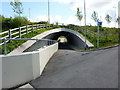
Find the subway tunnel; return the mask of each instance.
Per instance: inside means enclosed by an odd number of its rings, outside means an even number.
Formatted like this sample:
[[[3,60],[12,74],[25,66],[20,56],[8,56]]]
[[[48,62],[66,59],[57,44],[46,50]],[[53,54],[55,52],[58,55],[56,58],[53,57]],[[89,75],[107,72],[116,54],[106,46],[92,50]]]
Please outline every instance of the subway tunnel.
[[[55,29],[44,32],[41,34],[35,37],[36,38],[43,39],[58,40],[59,37],[64,36],[67,40],[67,42],[62,42],[64,43],[58,42],[58,49],[63,49],[72,50],[76,50],[85,49],[85,37],[83,36],[79,33],[70,29],[60,28],[56,29]],[[46,45],[46,42],[40,40],[40,41],[37,42],[37,44],[35,43],[25,50],[23,51],[26,52],[34,51],[44,46],[45,43]],[[92,47],[93,47],[95,46],[86,39],[86,46],[87,48]]]
[[[62,28],[56,28],[58,29],[53,29],[42,33],[32,38],[37,39],[46,39],[55,40],[59,40],[57,39],[61,36],[64,36],[67,40],[67,42],[65,43],[60,43],[59,41],[59,47],[57,48],[62,49],[70,49],[75,50],[73,49],[77,50],[81,49],[85,49],[85,37],[79,33],[70,29]],[[36,41],[30,41],[30,40],[26,42],[22,45],[18,47],[20,48],[17,48],[10,53],[8,54],[11,55],[17,53],[21,53],[26,52],[35,51],[44,46],[45,42],[44,42],[41,40],[36,43]],[[86,39],[86,44],[87,48],[91,48],[95,46]]]
[[[85,47],[85,43],[76,35],[72,33],[65,31],[59,31],[61,32],[56,32],[48,35],[43,38],[45,39],[58,40],[59,37],[64,36],[67,40],[67,42],[62,42],[64,43],[59,42],[59,49],[84,49]]]

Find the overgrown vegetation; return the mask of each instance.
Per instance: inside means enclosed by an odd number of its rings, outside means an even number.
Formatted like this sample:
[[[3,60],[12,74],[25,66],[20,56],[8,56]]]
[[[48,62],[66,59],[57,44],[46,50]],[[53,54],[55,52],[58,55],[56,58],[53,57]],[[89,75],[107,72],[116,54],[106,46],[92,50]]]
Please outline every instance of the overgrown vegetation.
[[[16,40],[11,40],[11,41],[7,43],[7,53],[9,53],[16,48],[25,42],[27,42],[25,40],[15,41]],[[39,29],[41,30],[37,30],[28,34],[22,36],[21,38],[31,38],[46,31],[51,30],[49,29]],[[0,46],[0,54],[4,54],[4,46]]]
[[[101,48],[113,45],[118,44],[120,43],[119,39],[120,35],[120,31],[119,28],[112,28],[100,27],[100,35],[99,33],[100,37],[99,35],[100,39],[100,43],[99,41],[100,47]],[[86,26],[87,30],[88,29],[87,33],[87,37],[86,37],[93,45],[94,43],[95,48],[97,48],[97,44],[98,32],[97,34],[98,27],[96,26],[97,27],[90,26]],[[80,27],[79,26],[70,24],[71,25],[66,26],[66,28],[69,28],[74,30],[80,33],[85,36],[85,31],[84,26]]]
[[[10,29],[15,28],[26,25],[30,24],[29,20],[25,17],[17,17],[11,18],[13,17],[7,18],[3,17],[5,16],[0,15],[0,23],[2,26],[0,29],[0,30],[5,31],[9,30]]]
[[[101,27],[100,30],[100,48],[113,45],[120,43],[119,40],[120,30],[117,28],[111,28]],[[87,38],[90,42],[94,44],[95,48],[97,48],[97,37],[98,39],[97,27],[90,26],[86,26],[86,28],[90,31],[88,32],[87,33]],[[58,27],[64,28],[68,28],[76,31],[82,34],[82,35],[86,35],[83,33],[85,32],[84,27],[85,26],[80,27],[80,26],[69,24],[71,25],[63,26],[65,25],[58,26],[60,25],[53,25],[55,29],[56,28],[60,28]],[[13,50],[25,42],[26,41],[13,41],[15,40],[12,41],[8,43],[7,44],[7,53],[11,52]],[[41,30],[37,30],[28,34],[22,36],[21,38],[31,38],[46,31],[51,30],[49,29],[39,29]],[[4,51],[3,46],[0,46],[1,50],[0,53],[4,53]]]

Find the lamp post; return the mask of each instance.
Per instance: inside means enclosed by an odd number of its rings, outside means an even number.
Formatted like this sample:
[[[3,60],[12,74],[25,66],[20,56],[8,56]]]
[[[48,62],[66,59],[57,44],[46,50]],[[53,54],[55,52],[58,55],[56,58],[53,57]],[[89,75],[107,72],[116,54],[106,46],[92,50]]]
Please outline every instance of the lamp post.
[[[85,30],[85,50],[86,48],[86,1],[84,0],[84,18]]]
[[[48,23],[50,23],[50,6],[49,8],[50,5],[49,0],[48,1]]]
[[[100,31],[99,30],[101,25],[102,27],[102,21],[97,20],[98,29],[98,33],[97,44],[97,48],[99,48],[100,44],[99,46],[100,38]]]
[[[116,7],[112,7],[115,9],[115,22],[114,20],[115,24],[115,28],[116,26]]]
[[[29,9],[29,22],[30,20],[30,7]]]
[[[119,14],[120,10],[120,0],[118,3],[118,28],[120,28],[120,12]]]

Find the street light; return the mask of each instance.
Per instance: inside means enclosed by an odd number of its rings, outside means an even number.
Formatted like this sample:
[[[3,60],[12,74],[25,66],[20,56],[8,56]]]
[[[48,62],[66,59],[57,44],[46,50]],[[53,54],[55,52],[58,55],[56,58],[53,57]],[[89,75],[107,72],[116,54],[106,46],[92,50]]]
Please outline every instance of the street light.
[[[50,6],[49,8],[50,5],[49,0],[48,1],[48,23],[50,23]]]
[[[120,0],[118,3],[118,28],[120,28],[120,12],[119,14],[120,10]]]
[[[85,30],[85,50],[86,48],[86,4],[85,0],[84,1],[84,18]]]
[[[30,20],[30,7],[29,9],[29,22]]]
[[[115,24],[115,28],[116,26],[116,7],[112,7],[115,9],[115,22],[114,20]]]

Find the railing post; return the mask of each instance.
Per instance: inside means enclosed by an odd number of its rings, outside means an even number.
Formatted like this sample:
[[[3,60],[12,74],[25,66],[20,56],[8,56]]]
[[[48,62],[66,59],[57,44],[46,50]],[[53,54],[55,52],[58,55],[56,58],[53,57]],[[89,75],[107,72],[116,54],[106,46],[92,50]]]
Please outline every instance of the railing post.
[[[34,28],[33,27],[34,27],[32,23],[32,31],[32,33]]]
[[[39,24],[39,29],[41,29],[41,24]]]
[[[7,52],[6,42],[6,38],[4,38],[4,53],[6,56]]]
[[[99,48],[99,24],[98,26],[98,33],[97,44],[97,48]]]
[[[49,29],[49,24],[48,27]]]
[[[19,38],[21,38],[21,27],[19,27]]]
[[[47,29],[47,24],[45,24],[44,27],[45,28]]]
[[[12,37],[11,33],[11,29],[9,29],[9,34],[8,32],[9,35],[10,40]]]
[[[40,29],[39,23],[38,25],[38,29]]]
[[[36,31],[37,29],[37,23],[36,25]]]
[[[28,26],[26,24],[26,34],[28,34]]]

